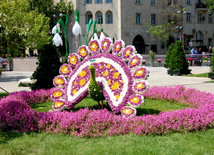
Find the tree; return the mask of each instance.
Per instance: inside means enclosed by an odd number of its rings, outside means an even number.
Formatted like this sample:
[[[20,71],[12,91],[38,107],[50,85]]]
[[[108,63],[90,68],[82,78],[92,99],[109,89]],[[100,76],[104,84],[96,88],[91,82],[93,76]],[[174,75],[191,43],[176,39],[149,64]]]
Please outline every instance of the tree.
[[[206,0],[205,3],[207,7],[208,7],[212,14],[214,13],[214,0]]]
[[[50,45],[45,45],[43,49],[39,51],[41,52],[40,53],[38,57],[37,67],[33,74],[32,73],[31,79],[36,79],[37,81],[32,89],[49,89],[53,87],[53,80],[55,76],[59,75],[59,69],[61,65],[58,49],[57,51],[56,46],[52,45],[52,43],[48,44]]]
[[[56,24],[59,19],[59,14],[65,14],[72,15],[72,10],[73,8],[72,1],[66,2],[68,1],[61,1],[57,3],[54,2],[54,0],[29,0],[30,2],[30,9],[33,10],[37,9],[39,13],[42,13],[46,15],[46,17],[49,17],[50,21],[50,25],[49,23],[50,29],[50,33],[51,31],[51,30]]]
[[[183,49],[183,45],[182,41],[177,41],[175,45],[174,51],[173,49],[171,52],[170,60],[168,66],[169,64],[169,70],[173,71],[177,71],[184,72],[188,70],[189,65],[185,55],[185,53]]]
[[[182,21],[182,17],[179,14],[179,10],[182,14],[185,10],[185,8],[182,8],[182,11],[181,9],[178,5],[174,5],[170,3],[168,3],[172,1],[159,0],[156,5],[158,11],[156,15],[157,21],[160,23],[156,26],[154,26],[150,24],[146,24],[148,29],[147,32],[150,33],[151,33],[152,39],[153,40],[159,41],[161,43],[166,43],[167,48],[169,45],[169,38],[175,31],[176,33],[176,27],[179,26],[181,21]]]
[[[0,54],[8,54],[8,57],[12,57],[15,56],[22,51],[24,47],[24,50],[26,47],[39,49],[45,45],[46,44],[50,43],[50,36],[48,35],[49,25],[49,20],[44,14],[40,13],[36,10],[29,11],[29,4],[28,0],[1,0],[0,3]]]
[[[173,42],[169,47],[166,54],[165,61],[165,65],[168,66],[169,64],[171,55],[175,47],[175,45]]]

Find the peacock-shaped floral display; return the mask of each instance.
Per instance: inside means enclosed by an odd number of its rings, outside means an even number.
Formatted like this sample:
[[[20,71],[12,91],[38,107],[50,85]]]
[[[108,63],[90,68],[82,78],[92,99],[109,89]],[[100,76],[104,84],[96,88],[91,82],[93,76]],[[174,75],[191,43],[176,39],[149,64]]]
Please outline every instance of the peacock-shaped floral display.
[[[54,100],[53,105],[53,109],[56,110],[71,109],[89,94],[89,86],[91,75],[91,71],[89,70],[89,66],[94,66],[95,72],[95,78],[98,84],[102,86],[102,94],[107,102],[114,113],[120,113],[125,117],[131,117],[136,115],[136,108],[140,106],[144,101],[144,97],[141,95],[149,89],[149,85],[146,80],[149,74],[149,70],[145,66],[141,66],[143,58],[140,54],[136,54],[136,51],[134,46],[129,45],[125,47],[125,44],[123,40],[118,40],[113,44],[111,38],[105,37],[101,42],[98,40],[93,40],[89,42],[88,46],[84,45],[80,46],[77,53],[73,53],[69,55],[67,64],[63,64],[60,68],[60,75],[56,76],[53,81],[56,88],[53,91],[52,95]],[[97,90],[96,88],[90,88],[90,91]],[[125,105],[129,104],[129,106]]]

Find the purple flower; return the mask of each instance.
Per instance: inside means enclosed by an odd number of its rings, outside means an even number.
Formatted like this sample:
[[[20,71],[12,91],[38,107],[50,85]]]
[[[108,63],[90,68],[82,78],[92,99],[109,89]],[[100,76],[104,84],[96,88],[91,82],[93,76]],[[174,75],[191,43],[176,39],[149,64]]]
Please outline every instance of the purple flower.
[[[118,40],[113,44],[112,53],[115,55],[120,55],[122,53],[123,49],[125,46],[125,44],[123,40]]]
[[[133,86],[133,89],[135,93],[143,94],[144,93],[149,89],[149,83],[146,81],[144,80],[140,80],[142,81],[135,82]]]
[[[125,61],[130,61],[128,60],[132,57],[136,50],[134,46],[128,45],[130,46],[128,46],[123,50],[122,55],[122,59]]]
[[[69,55],[68,58],[68,64],[72,66],[71,67],[75,68],[80,62],[80,56],[75,53],[73,53]]]
[[[121,110],[121,113],[124,118],[130,118],[135,116],[136,114],[136,109],[134,108],[125,106],[125,108],[124,106]]]
[[[136,69],[135,70],[132,74],[132,77],[137,80],[146,79],[149,75],[149,71],[147,67],[143,66],[141,67],[139,67]]]
[[[59,72],[60,74],[65,76],[66,77],[70,75],[68,74],[70,74],[72,70],[71,66],[65,63],[66,64],[61,65],[61,68],[60,66]]]
[[[128,102],[128,103],[131,107],[136,108],[140,107],[144,102],[144,97],[142,95],[136,94],[134,94],[130,96]]]
[[[66,78],[65,80],[64,76],[60,75],[58,76],[57,76],[53,79],[53,83],[56,87],[63,88],[64,88],[66,83]]]
[[[134,57],[133,55],[129,61],[128,65],[130,69],[134,69],[142,64],[142,59],[143,59],[141,55],[139,54],[135,54]]]
[[[109,53],[110,52],[113,45],[112,43],[112,39],[108,37],[104,38],[101,42],[101,49],[103,53]]]
[[[83,59],[89,56],[90,54],[88,47],[85,45],[83,45],[79,47],[78,52],[79,56]]]
[[[97,54],[101,53],[100,52],[100,48],[101,50],[100,44],[98,40],[93,40],[89,42],[88,47],[92,54],[92,55]]]

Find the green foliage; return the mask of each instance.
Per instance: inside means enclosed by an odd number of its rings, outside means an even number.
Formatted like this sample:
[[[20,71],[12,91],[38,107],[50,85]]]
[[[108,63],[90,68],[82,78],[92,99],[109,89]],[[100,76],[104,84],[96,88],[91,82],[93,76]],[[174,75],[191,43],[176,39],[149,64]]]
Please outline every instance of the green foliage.
[[[155,52],[151,50],[149,53],[150,62],[151,61],[155,61]]]
[[[207,7],[208,7],[212,14],[214,13],[214,0],[206,0],[205,3]]]
[[[169,47],[166,53],[165,62],[168,66],[169,64],[171,55],[175,47],[175,45],[173,42]]]
[[[29,4],[28,0],[2,0],[0,3],[0,54],[7,53],[9,58],[15,56],[22,51],[26,47],[39,49],[50,42],[49,35],[48,36],[49,24],[49,20],[44,14],[40,13],[36,10],[30,11],[29,8]]]
[[[188,62],[185,56],[185,53],[183,49],[183,42],[181,41],[177,41],[175,45],[174,51],[173,49],[172,51],[169,63],[168,66],[169,64],[169,69],[173,71],[177,71],[181,70],[184,71],[188,70],[188,66],[189,66]]]
[[[92,64],[90,67],[89,65],[89,69],[91,73],[91,76],[89,86],[89,92],[90,96],[93,100],[98,101],[105,100],[105,96],[104,98],[102,90],[101,88],[96,81],[95,76],[95,68]]]
[[[214,72],[214,49],[213,47],[212,52],[211,62],[210,71],[213,72]]]
[[[60,1],[56,3],[54,3],[54,0],[29,0],[30,2],[30,9],[33,10],[39,10],[37,11],[46,15],[46,17],[49,17],[50,21],[49,27],[50,25],[50,30],[55,26],[60,17],[59,18],[59,14],[65,14],[72,15],[72,10],[73,8],[72,1],[66,2],[68,1]],[[55,17],[53,16],[56,15]]]
[[[55,76],[59,75],[59,69],[61,65],[59,54],[59,53],[55,46],[51,44],[44,46],[44,49],[40,50],[40,53],[39,53],[37,65],[38,65],[36,69],[32,75],[31,79],[37,79],[37,82],[35,83],[35,87],[31,88],[34,89],[49,89],[53,87],[53,80]]]

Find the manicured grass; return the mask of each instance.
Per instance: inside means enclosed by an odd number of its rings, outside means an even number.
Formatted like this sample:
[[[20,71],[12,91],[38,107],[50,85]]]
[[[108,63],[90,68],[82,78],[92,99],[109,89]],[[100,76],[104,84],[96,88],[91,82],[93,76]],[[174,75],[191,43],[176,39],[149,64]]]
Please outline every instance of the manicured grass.
[[[164,101],[159,100],[145,99],[145,104],[138,108],[137,109],[137,115],[139,116],[145,114],[157,114],[161,112],[168,111],[183,109],[189,107],[187,106],[178,104],[174,102],[170,102]],[[90,106],[92,110],[93,109],[98,109],[97,102],[90,98],[85,98],[72,109],[72,111],[78,111],[79,109],[83,109],[88,106]],[[46,102],[44,103],[36,104],[32,104],[31,107],[36,111],[41,111],[39,112],[53,110],[52,107],[52,102]],[[104,107],[110,110],[109,105],[108,107],[107,101],[104,101]]]
[[[127,135],[114,136],[102,138],[76,138],[72,136],[68,135],[55,135],[43,133],[20,133],[0,132],[0,154],[31,154],[35,155],[42,154],[52,154],[56,155],[61,154],[70,155],[74,154],[75,155],[85,155],[98,154],[102,155],[109,154],[113,155],[132,154],[147,154],[152,155],[161,154],[169,154],[167,155],[176,154],[188,155],[191,154],[213,154],[214,150],[213,144],[214,142],[214,129],[209,129],[205,131],[186,133],[174,133],[166,135],[156,136],[149,135],[145,136]]]
[[[0,92],[0,98],[1,98],[8,95],[8,93],[4,93]]]
[[[214,81],[206,81],[203,83],[214,83]]]
[[[199,74],[191,74],[185,75],[183,76],[194,77],[207,77],[208,79],[208,73],[203,73]]]

